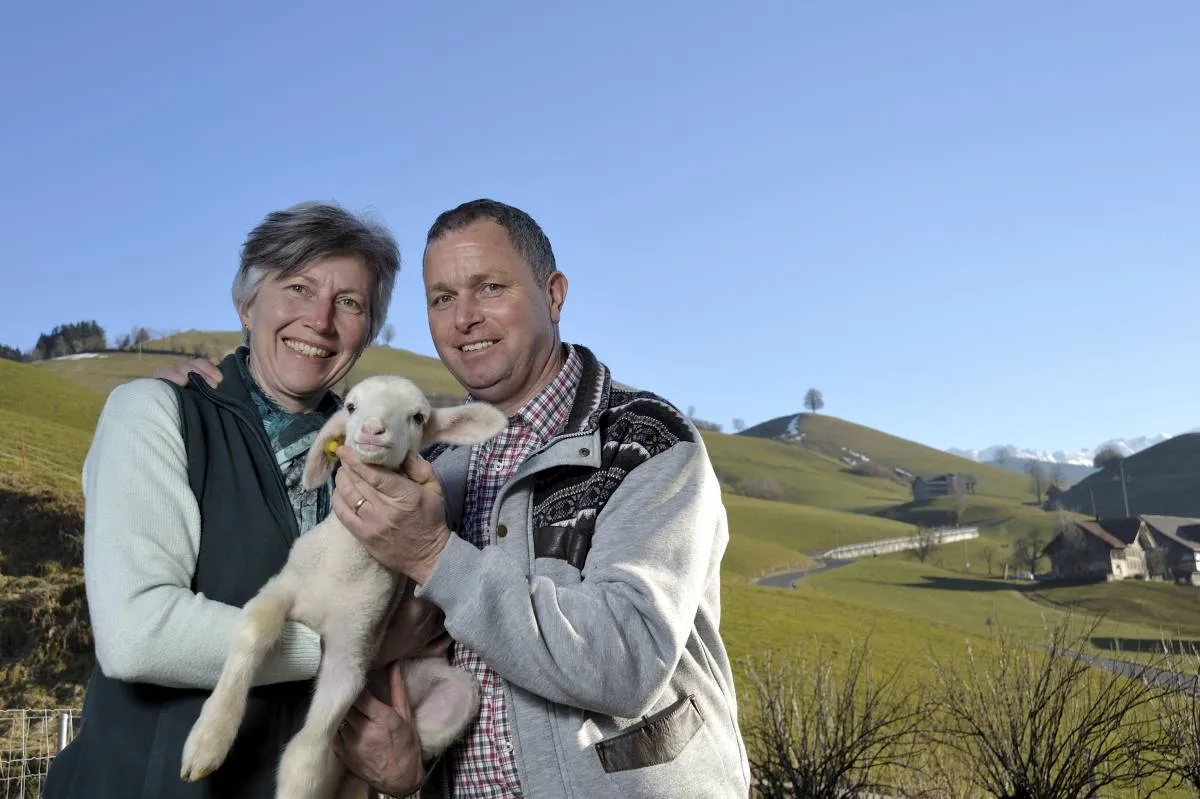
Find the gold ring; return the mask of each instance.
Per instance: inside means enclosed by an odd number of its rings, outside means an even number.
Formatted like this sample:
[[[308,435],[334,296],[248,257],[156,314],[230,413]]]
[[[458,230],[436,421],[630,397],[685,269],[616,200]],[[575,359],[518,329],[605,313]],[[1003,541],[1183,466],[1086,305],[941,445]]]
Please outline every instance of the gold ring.
[[[366,502],[365,497],[360,497],[353,507],[353,510],[356,516],[357,515],[362,505]]]

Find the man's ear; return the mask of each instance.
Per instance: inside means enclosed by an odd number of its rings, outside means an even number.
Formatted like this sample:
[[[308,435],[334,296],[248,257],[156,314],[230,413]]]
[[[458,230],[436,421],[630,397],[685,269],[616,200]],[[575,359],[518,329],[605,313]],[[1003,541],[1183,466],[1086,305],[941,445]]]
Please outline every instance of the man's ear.
[[[317,435],[307,454],[302,480],[302,484],[305,489],[312,489],[324,483],[332,473],[337,459],[332,451],[344,441],[349,414],[344,408],[339,410],[326,422]]]
[[[433,409],[425,426],[422,447],[435,443],[466,445],[481,443],[495,436],[507,426],[507,416],[497,408],[489,404],[481,402],[474,402],[452,407]]]
[[[562,309],[567,293],[568,283],[566,275],[556,270],[549,278],[546,285],[546,293],[551,321],[557,325],[560,321]]]

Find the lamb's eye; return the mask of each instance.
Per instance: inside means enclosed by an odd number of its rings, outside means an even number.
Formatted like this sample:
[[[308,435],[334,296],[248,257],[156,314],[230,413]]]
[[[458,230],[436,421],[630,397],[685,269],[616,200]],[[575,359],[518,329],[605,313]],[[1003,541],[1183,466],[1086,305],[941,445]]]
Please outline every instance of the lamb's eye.
[[[352,403],[347,403],[345,406],[346,411],[351,414],[353,414],[355,410],[355,405]]]
[[[425,421],[425,416],[422,412],[418,412],[414,414],[412,418],[415,423],[419,425],[423,425]]]

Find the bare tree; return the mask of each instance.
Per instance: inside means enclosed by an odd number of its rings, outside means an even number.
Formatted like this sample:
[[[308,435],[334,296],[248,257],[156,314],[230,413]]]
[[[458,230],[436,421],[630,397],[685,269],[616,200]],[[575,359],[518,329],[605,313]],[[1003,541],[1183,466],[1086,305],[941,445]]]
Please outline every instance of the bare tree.
[[[810,388],[806,393],[804,397],[804,407],[814,414],[824,407],[824,402],[822,392],[815,388]]]
[[[961,526],[963,522],[969,503],[969,496],[967,491],[966,480],[962,475],[955,475],[952,479],[951,487],[953,500],[953,507],[955,522],[957,526]]]
[[[1047,477],[1045,465],[1041,461],[1031,460],[1026,463],[1025,470],[1030,480],[1028,489],[1030,493],[1034,494],[1039,505],[1043,503],[1043,495],[1047,485]]]
[[[1010,447],[1006,446],[1000,446],[996,451],[993,457],[994,462],[1003,467],[1013,458],[1013,453]]]
[[[916,546],[914,549],[914,553],[919,561],[924,563],[937,548],[939,541],[938,534],[931,528],[920,527],[916,535]]]
[[[982,556],[987,567],[987,572],[990,577],[993,572],[993,564],[995,560],[996,553],[994,547],[989,545],[984,547],[982,550]]]
[[[1061,489],[1065,486],[1066,480],[1065,472],[1062,464],[1056,462],[1051,464],[1048,477],[1049,481],[1049,486],[1053,486]]]
[[[1111,463],[1115,463],[1123,458],[1122,453],[1113,445],[1106,445],[1099,450],[1095,455],[1093,461],[1093,466],[1098,469],[1106,468]]]
[[[1078,635],[1071,633],[1073,619],[1069,615],[1047,631],[1042,647],[1032,647],[997,629],[990,645],[969,649],[962,669],[935,660],[936,689],[932,691],[933,739],[970,759],[978,786],[994,796],[1010,799],[1062,799],[1097,796],[1102,789],[1139,786],[1141,795],[1149,795],[1147,785],[1156,781],[1165,784],[1170,777],[1157,753],[1162,745],[1162,729],[1156,718],[1156,706],[1172,690],[1157,678],[1156,664],[1130,663],[1118,674],[1091,666],[1083,646],[1101,622],[1096,618]]]
[[[878,680],[872,675],[869,642],[851,642],[843,661],[821,644],[802,648],[796,657],[776,662],[769,653],[747,666],[749,718],[754,720],[746,725],[746,739],[751,769],[758,781],[757,795],[769,799],[788,797],[810,797],[814,799],[849,799],[867,792],[887,791],[897,774],[908,769],[924,717],[912,693],[901,689],[898,678],[902,673],[900,666]]]
[[[395,328],[391,323],[387,323],[383,328],[381,332],[381,336],[386,345],[390,347],[395,335]]]
[[[1200,702],[1196,699],[1200,691],[1200,673],[1195,673],[1176,684],[1176,691],[1164,698],[1158,712],[1164,728],[1164,745],[1162,752],[1166,764],[1177,780],[1200,793]],[[1200,667],[1200,662],[1195,662],[1195,666]]]
[[[740,432],[744,430],[746,426],[744,420],[740,418],[734,418],[732,421],[732,426],[735,432]]]

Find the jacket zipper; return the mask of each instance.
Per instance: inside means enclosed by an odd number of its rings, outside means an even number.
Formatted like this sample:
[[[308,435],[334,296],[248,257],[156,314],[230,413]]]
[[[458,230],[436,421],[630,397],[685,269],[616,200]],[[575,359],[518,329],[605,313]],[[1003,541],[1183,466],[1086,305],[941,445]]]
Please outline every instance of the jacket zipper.
[[[240,422],[251,430],[252,436],[266,455],[268,461],[275,462],[275,457],[264,430],[258,421],[249,419],[247,414],[241,406],[230,401],[210,389],[202,379],[192,377],[192,383],[214,402],[231,411]],[[276,515],[285,518],[285,529],[290,535],[290,541],[295,541],[299,536],[299,528],[295,518],[283,479],[276,463],[276,468],[272,469],[273,481],[277,493],[275,507]]]

